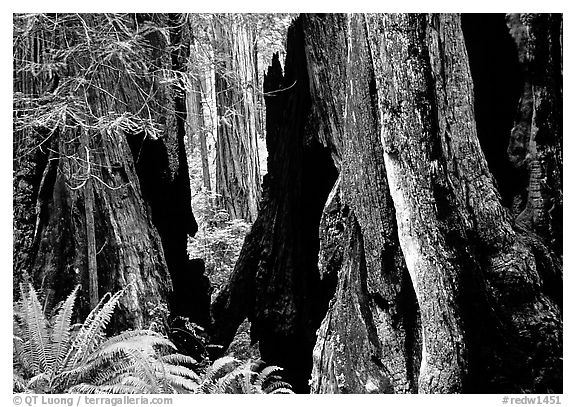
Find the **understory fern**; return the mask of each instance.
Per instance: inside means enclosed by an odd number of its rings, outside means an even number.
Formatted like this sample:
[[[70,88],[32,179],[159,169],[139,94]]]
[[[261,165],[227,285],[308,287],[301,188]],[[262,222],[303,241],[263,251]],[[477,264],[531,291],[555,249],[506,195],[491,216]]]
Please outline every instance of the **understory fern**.
[[[127,331],[106,340],[104,331],[124,291],[105,296],[77,330],[71,323],[78,286],[74,289],[50,320],[46,318],[33,286],[28,283],[20,285],[21,298],[14,312],[13,365],[13,391],[18,392],[47,393],[161,393],[192,392],[196,390],[201,380],[197,374],[188,367],[197,364],[193,358],[175,353],[176,349],[173,343],[158,333],[150,330]]]
[[[197,389],[196,393],[212,394],[217,393],[252,394],[266,393],[267,394],[293,394],[291,386],[280,377],[279,373],[283,370],[277,366],[268,366],[263,368],[263,362],[245,361],[243,362],[230,356],[226,356],[217,360],[207,369],[200,385]]]

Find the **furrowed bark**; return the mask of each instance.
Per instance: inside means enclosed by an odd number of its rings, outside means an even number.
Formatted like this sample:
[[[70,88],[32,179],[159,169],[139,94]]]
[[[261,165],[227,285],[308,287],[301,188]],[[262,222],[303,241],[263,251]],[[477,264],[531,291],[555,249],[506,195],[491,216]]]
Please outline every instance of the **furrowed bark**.
[[[260,187],[260,177],[257,142],[257,109],[254,96],[256,83],[253,55],[254,40],[253,35],[246,21],[240,15],[227,15],[215,20],[216,54],[218,61],[215,77],[217,113],[218,111],[216,158],[216,188],[222,208],[226,209],[232,219],[244,219],[251,222],[256,219],[261,192]]]
[[[72,58],[63,62],[59,84],[50,91],[59,97],[68,90],[57,86],[74,86],[73,79],[88,74],[88,80],[75,90],[81,112],[77,118],[69,118],[45,144],[50,153],[37,194],[35,234],[30,246],[20,248],[29,254],[27,263],[34,280],[48,293],[54,292],[52,304],[64,298],[78,282],[84,287],[79,296],[81,315],[88,312],[88,256],[86,252],[86,239],[91,233],[85,211],[93,212],[99,292],[116,291],[128,287],[115,316],[113,329],[144,328],[155,322],[162,328],[167,325],[169,296],[172,289],[170,273],[177,276],[187,268],[186,235],[195,233],[196,225],[190,206],[190,196],[183,138],[185,117],[183,99],[178,96],[175,88],[142,72],[132,73],[117,69],[121,62],[111,57],[110,68],[102,66],[89,72],[83,71],[95,57],[90,47],[80,60]],[[63,43],[63,35],[81,28],[84,23],[89,31],[108,23],[118,30],[118,24],[141,24],[147,19],[162,19],[158,16],[136,15],[133,20],[116,21],[114,15],[62,15],[63,21],[49,43],[53,47]],[[152,29],[142,40],[154,45],[150,55],[141,55],[153,72],[167,72],[166,68],[179,69],[179,48],[170,53],[164,35]],[[150,131],[124,118],[137,116],[144,108],[154,118],[157,132],[164,138],[155,140]],[[78,140],[84,131],[89,131],[90,161],[89,181],[82,185],[86,177],[86,151]],[[90,182],[94,197],[93,211],[84,203],[83,192]],[[25,78],[15,83],[41,82],[46,78]],[[34,134],[28,134],[30,144],[35,145]],[[172,41],[179,41],[177,33],[172,33]],[[168,108],[168,114],[156,115],[160,111]],[[154,97],[149,97],[143,89],[153,92]],[[115,124],[106,127],[107,120]],[[40,19],[53,17],[41,15]]]
[[[291,40],[288,52],[293,59],[288,59],[283,75],[277,55],[264,80],[266,97],[268,164],[268,171],[264,179],[264,194],[258,218],[246,240],[229,283],[212,305],[213,334],[226,347],[246,313],[250,320],[252,340],[259,342],[262,360],[285,368],[287,376],[298,392],[306,392],[312,365],[311,355],[315,340],[315,333],[325,312],[333,287],[333,281],[321,282],[318,273],[318,226],[323,206],[336,177],[329,152],[314,139],[314,123],[311,119],[302,30],[294,28],[289,33]]]
[[[542,240],[529,232],[514,228],[490,173],[476,133],[472,81],[459,20],[457,15],[412,15],[324,16],[306,15],[302,18],[314,129],[319,141],[329,148],[340,175],[339,186],[334,188],[320,222],[319,272],[322,276],[339,278],[336,293],[318,333],[314,356],[312,392],[348,392],[393,391],[446,392],[559,391],[561,317],[553,287],[560,287],[559,264]],[[358,220],[353,232],[345,232],[351,216]],[[410,277],[403,271],[406,257]],[[355,335],[350,335],[350,326],[356,327]],[[546,351],[536,344],[547,343]],[[414,290],[419,303],[414,304]]]
[[[212,190],[210,177],[208,153],[206,136],[209,130],[205,123],[204,112],[203,99],[205,99],[206,77],[205,66],[202,66],[202,61],[190,54],[191,60],[190,64],[192,88],[187,94],[188,122],[190,132],[189,141],[191,146],[189,156],[191,157],[195,145],[198,143],[200,150],[200,157],[202,169],[202,177],[204,188],[208,191]],[[200,47],[197,41],[193,37],[191,49],[193,54],[200,53]]]
[[[473,92],[469,68],[465,58],[457,57],[465,54],[459,21],[441,14],[436,22],[441,28],[437,30],[438,42],[432,41],[431,54],[437,53],[444,62],[444,76],[442,80],[439,67],[433,68],[437,79],[436,98],[439,109],[445,112],[446,123],[440,127],[448,137],[443,148],[447,162],[460,163],[449,170],[450,177],[460,196],[464,197],[469,215],[467,234],[472,237],[476,259],[482,267],[489,304],[495,311],[495,320],[505,321],[494,328],[494,322],[488,322],[490,329],[498,335],[493,339],[497,355],[484,355],[485,359],[494,361],[493,371],[500,371],[522,391],[558,391],[562,387],[557,375],[561,372],[561,344],[562,320],[558,306],[562,303],[557,291],[561,286],[561,265],[553,252],[554,244],[553,239],[546,239],[548,245],[524,228],[515,228],[508,213],[502,206],[500,197],[481,150],[473,120]],[[491,373],[488,369],[483,379],[488,381],[489,386],[499,386],[495,380],[490,380]],[[526,376],[524,357],[530,361],[533,371]],[[536,343],[547,343],[547,348],[544,352]],[[454,160],[458,157],[479,157],[475,160],[460,159]]]
[[[430,64],[433,88],[429,87],[421,95],[429,95],[422,106],[429,104],[432,113],[428,113],[429,119],[438,116],[437,132],[442,136],[437,141],[440,169],[444,173],[439,192],[433,202],[440,208],[453,193],[452,211],[447,212],[459,217],[449,222],[447,238],[458,237],[456,250],[468,247],[467,252],[474,254],[474,261],[468,262],[469,254],[463,253],[472,284],[469,288],[478,294],[477,302],[495,310],[495,316],[483,322],[492,334],[497,355],[490,355],[486,370],[507,377],[499,382],[490,379],[490,374],[478,372],[480,378],[487,381],[480,388],[492,389],[499,386],[525,390],[558,389],[559,382],[554,375],[548,376],[543,372],[559,371],[561,347],[557,337],[561,332],[561,319],[558,309],[543,282],[553,280],[558,271],[558,265],[548,251],[529,233],[514,231],[495,187],[475,134],[471,81],[457,16],[440,15],[423,18],[408,33],[427,31],[427,42],[420,40],[405,52],[416,58],[425,49],[424,62]],[[381,82],[379,97],[380,109],[384,119],[389,118],[388,128],[382,120],[383,144],[390,143],[393,148],[398,139],[390,137],[410,100],[420,101],[417,94],[410,98],[402,97],[405,82],[398,78],[416,65],[409,57],[405,65],[399,63],[384,70],[386,82]],[[390,180],[389,160],[393,166],[398,164],[394,161],[413,145],[404,144],[387,152],[387,168]],[[480,342],[469,329],[467,345],[471,345],[469,353],[477,361]],[[531,374],[522,374],[522,359],[531,352],[536,352],[537,356],[528,360],[535,364]],[[395,36],[400,24],[386,21],[386,38]],[[536,343],[547,342],[548,349],[542,353],[535,350]],[[431,174],[438,172],[437,164],[429,160]],[[421,372],[420,391],[429,389],[423,381]],[[423,324],[426,326],[422,302],[419,298]],[[475,264],[482,265],[482,274],[474,269]],[[454,236],[454,225],[459,225],[460,232]],[[402,220],[398,218],[399,230],[402,237]],[[391,42],[395,44],[410,44],[410,42]],[[474,328],[475,323],[466,323],[468,327]],[[424,129],[425,120],[418,121]],[[421,74],[430,68],[420,68]],[[403,249],[406,258],[412,257]],[[397,211],[399,205],[394,197]]]
[[[388,189],[382,149],[378,134],[378,119],[376,115],[375,81],[363,22],[359,17],[307,15],[303,17],[308,51],[307,60],[320,140],[330,146],[334,160],[340,165],[341,204],[357,218],[357,229],[363,243],[351,261],[359,262],[358,256],[365,258],[366,267],[360,270],[358,278],[347,278],[349,271],[328,261],[323,264],[335,269],[339,282],[357,294],[346,294],[339,288],[324,322],[332,321],[326,333],[319,334],[315,354],[315,364],[319,358],[332,360],[331,369],[340,372],[325,380],[320,374],[311,390],[315,392],[368,392],[389,391],[389,380],[395,392],[411,392],[416,390],[417,369],[413,367],[420,361],[409,348],[419,342],[418,314],[413,290],[407,278],[407,272],[397,238],[393,205]],[[361,340],[339,334],[339,329],[351,318],[346,308],[354,304],[363,310],[355,324],[367,333],[368,344],[360,346]],[[333,228],[324,229],[321,222],[321,243],[320,258],[334,256],[334,250],[348,252],[340,245],[328,244],[334,234]],[[356,373],[367,370],[376,374],[367,387],[360,384],[355,377]],[[343,349],[349,363],[339,365],[328,349]],[[325,351],[316,353],[321,343]],[[320,273],[326,273],[325,266],[321,266]],[[338,69],[332,69],[336,60]],[[344,219],[338,224],[347,224]]]
[[[330,303],[328,312],[317,332],[318,339],[314,348],[311,393],[393,393],[394,389],[387,373],[382,368],[380,344],[375,326],[375,319],[372,314],[374,306],[370,298],[367,280],[367,268],[361,230],[353,213],[341,200],[340,181],[337,182],[328,199],[321,223],[322,244],[320,250],[320,272],[324,279],[335,272],[338,279],[336,291]],[[394,377],[397,386],[404,390],[406,388],[398,386],[399,377]]]
[[[86,239],[88,279],[88,287],[90,308],[93,309],[97,306],[100,299],[98,292],[98,279],[96,253],[95,231],[94,220],[94,198],[91,175],[89,137],[84,131],[81,137],[81,148],[85,149],[86,157],[86,176],[88,177],[84,186],[84,202],[86,229]]]
[[[339,174],[319,219],[318,270],[326,295],[331,295],[335,278],[336,288],[322,324],[317,317],[307,319],[310,327],[319,326],[313,356],[311,391],[332,393],[401,392],[538,392],[561,391],[561,320],[557,291],[561,285],[561,266],[542,238],[514,224],[500,197],[476,134],[473,85],[458,15],[303,15],[291,27],[284,79],[277,68],[269,70],[267,79],[294,88],[267,98],[270,159],[266,202],[274,203],[279,190],[286,201],[306,196],[287,193],[285,173],[307,174],[305,161],[287,161],[300,148],[307,149],[316,140],[326,147]],[[225,324],[226,314],[242,296],[242,284],[251,304],[241,309],[250,316],[264,355],[282,363],[271,347],[273,337],[280,348],[285,346],[276,334],[280,325],[301,334],[306,331],[293,319],[304,297],[292,296],[291,270],[267,266],[277,255],[265,249],[266,263],[258,252],[267,239],[250,237],[244,248],[250,256],[238,264],[227,292],[213,307],[216,326]],[[300,241],[309,231],[281,226],[297,218],[292,211],[263,209],[255,234],[282,236],[286,245],[292,235]],[[305,137],[297,130],[306,116]],[[281,259],[301,258],[296,250]],[[305,366],[304,359],[290,367]],[[278,307],[269,298],[286,305]],[[237,315],[234,329],[242,319]]]
[[[514,166],[527,174],[523,184],[524,190],[515,196],[513,211],[516,223],[522,227],[532,230],[544,239],[551,242],[556,255],[562,256],[562,211],[563,205],[562,182],[562,164],[563,160],[562,139],[562,14],[511,14],[506,17],[510,33],[516,43],[523,80],[523,91],[519,101],[515,123],[510,135],[508,150],[509,157]]]
[[[440,140],[436,119],[435,101],[428,99],[434,92],[426,43],[426,27],[425,16],[405,15],[387,15],[367,18],[370,44],[376,71],[382,142],[388,181],[396,212],[399,239],[418,300],[422,322],[422,359],[419,376],[418,392],[461,392],[468,365],[468,354],[463,317],[463,287],[461,269],[465,264],[462,258],[466,243],[462,220],[458,215],[456,198],[449,186],[445,165],[440,159]]]

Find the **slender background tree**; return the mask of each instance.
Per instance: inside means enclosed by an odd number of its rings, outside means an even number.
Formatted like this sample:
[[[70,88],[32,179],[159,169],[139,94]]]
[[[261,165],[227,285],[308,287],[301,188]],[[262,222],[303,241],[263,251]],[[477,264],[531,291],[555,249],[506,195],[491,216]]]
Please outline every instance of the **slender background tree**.
[[[256,65],[254,60],[255,46],[254,31],[242,15],[225,15],[214,18],[214,44],[216,63],[216,77],[215,85],[217,112],[216,177],[216,191],[222,207],[226,209],[232,218],[240,218],[252,221],[256,218],[260,196],[260,179],[257,140],[258,111],[256,103],[257,87]]]

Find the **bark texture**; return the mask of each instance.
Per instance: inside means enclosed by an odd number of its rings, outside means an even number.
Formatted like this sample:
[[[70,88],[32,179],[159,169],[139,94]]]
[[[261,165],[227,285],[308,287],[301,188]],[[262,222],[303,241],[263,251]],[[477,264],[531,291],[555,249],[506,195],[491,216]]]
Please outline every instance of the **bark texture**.
[[[562,182],[562,164],[563,160],[562,141],[562,14],[509,14],[507,18],[508,28],[517,45],[518,57],[522,71],[523,89],[519,102],[514,126],[511,132],[508,150],[509,158],[515,167],[525,173],[523,188],[514,198],[513,213],[517,224],[534,232],[550,243],[557,254],[562,256],[562,213],[563,205]]]
[[[48,296],[48,304],[55,304],[67,295],[75,284],[82,283],[80,299],[81,315],[88,312],[88,267],[87,234],[90,230],[90,216],[86,216],[85,192],[93,196],[93,218],[99,295],[128,287],[115,316],[115,329],[143,328],[155,323],[166,326],[172,289],[172,276],[176,279],[187,272],[186,235],[195,233],[196,225],[190,206],[190,195],[183,137],[185,115],[183,101],[169,77],[149,79],[145,72],[130,73],[120,69],[125,61],[111,57],[109,63],[92,70],[83,71],[97,57],[95,45],[84,53],[85,58],[64,60],[55,74],[59,81],[51,90],[54,100],[40,90],[46,87],[46,76],[29,74],[24,68],[14,77],[15,89],[44,103],[58,103],[63,94],[78,101],[68,106],[80,106],[78,116],[68,115],[39,149],[39,137],[50,130],[41,126],[25,128],[14,137],[22,142],[15,151],[15,155],[25,153],[15,159],[15,170],[22,175],[15,177],[15,208],[35,206],[23,223],[20,215],[15,216],[15,240],[21,242],[15,249],[15,276],[27,270]],[[38,43],[33,47],[15,47],[25,60],[32,60],[41,65],[47,62],[44,58],[68,40],[82,44],[85,38],[72,35],[85,25],[92,32],[110,24],[116,29],[128,20],[110,21],[111,16],[95,15],[76,16],[64,15],[61,26],[47,37],[39,24],[39,31],[26,37]],[[142,34],[153,53],[141,55],[152,71],[178,69],[182,56],[169,50],[170,39],[155,30]],[[134,119],[145,108],[161,126],[153,131]],[[131,23],[144,25],[159,16],[137,15]],[[75,80],[84,74],[88,80],[76,88]],[[26,152],[32,149],[40,150],[36,158]],[[180,41],[176,32],[172,32],[174,42]],[[143,69],[134,61],[133,69]],[[36,224],[30,234],[31,220]],[[17,209],[15,213],[22,214],[24,210]],[[146,90],[155,95],[151,99]],[[19,238],[23,232],[27,239]]]
[[[199,145],[200,158],[202,169],[202,178],[204,188],[208,191],[212,190],[210,175],[207,142],[207,134],[210,130],[205,121],[204,106],[204,101],[206,98],[206,67],[202,64],[206,63],[195,54],[201,53],[201,46],[199,42],[196,38],[192,37],[191,51],[189,69],[191,85],[191,89],[187,91],[187,109],[189,148],[189,157],[192,157],[195,145]]]
[[[247,236],[229,283],[212,304],[213,339],[226,347],[230,343],[237,328],[246,316],[250,319],[252,340],[258,342],[263,361],[284,367],[289,378],[298,392],[306,392],[312,365],[311,355],[315,340],[315,332],[326,311],[326,305],[333,289],[333,281],[321,282],[318,271],[318,226],[323,206],[337,176],[328,152],[315,139],[314,120],[310,113],[310,107],[302,31],[299,23],[289,31],[290,44],[288,51],[290,55],[283,75],[277,54],[264,80],[267,120],[268,174],[264,177],[262,205],[257,218]]]
[[[459,15],[302,15],[290,29],[285,77],[271,67],[266,78],[269,84],[278,78],[291,88],[267,97],[267,115],[269,158],[264,206],[245,244],[230,283],[212,308],[215,330],[224,325],[232,333],[245,314],[258,329],[253,340],[259,340],[262,356],[282,365],[279,353],[287,351],[274,334],[282,327],[301,337],[319,325],[313,356],[311,391],[320,393],[421,392],[562,392],[562,320],[560,308],[561,264],[548,246],[551,241],[516,224],[505,208],[477,137],[474,110],[474,91]],[[315,314],[299,311],[304,297],[294,296],[297,273],[291,267],[282,268],[272,248],[280,242],[283,247],[305,240],[306,228],[278,227],[298,219],[291,210],[276,211],[266,205],[280,199],[291,203],[296,196],[283,183],[287,173],[296,181],[305,182],[318,173],[308,173],[305,160],[294,170],[288,158],[316,143],[323,144],[340,174],[330,193],[317,196],[324,206],[317,219],[319,244],[317,269],[311,266],[306,272],[310,282],[317,274],[321,282],[315,285],[298,284],[298,293],[332,298],[322,323]],[[284,250],[287,265],[303,257],[299,252]],[[304,357],[287,361],[294,369],[307,367]],[[310,205],[316,201],[303,194],[296,197]],[[293,322],[295,314],[308,319],[307,324]],[[318,302],[318,313],[327,303]]]
[[[215,75],[216,99],[218,121],[217,126],[216,167],[216,189],[222,206],[233,219],[243,219],[252,222],[256,219],[261,192],[257,140],[257,106],[256,102],[257,80],[254,59],[255,40],[253,31],[242,15],[223,15],[214,20],[215,53],[217,64]]]
[[[341,226],[321,226],[320,272],[337,274],[338,284],[337,293],[320,330],[328,329],[325,336],[319,333],[314,359],[330,357],[330,352],[318,352],[321,347],[331,347],[349,358],[349,363],[342,364],[336,360],[325,367],[336,371],[335,380],[324,378],[324,368],[312,373],[315,381],[311,391],[334,392],[385,392],[393,389],[397,392],[410,392],[415,386],[413,372],[409,367],[418,362],[406,348],[418,342],[416,298],[410,284],[406,284],[408,276],[396,234],[394,209],[388,187],[382,149],[378,132],[378,118],[375,113],[376,106],[375,81],[372,69],[367,63],[371,58],[366,41],[365,27],[359,18],[351,21],[342,15],[323,16],[305,15],[304,21],[308,69],[319,131],[317,137],[329,146],[340,168],[340,204],[353,220],[340,219],[336,224],[348,225],[344,230],[351,229],[350,243],[331,244]],[[353,275],[337,256],[349,257],[349,261],[365,265]],[[358,328],[355,335],[338,335],[338,328],[346,325]],[[388,367],[391,385],[382,378],[382,363]],[[366,367],[350,368],[355,360],[362,360]],[[362,372],[372,372],[360,381],[355,377]],[[351,244],[358,246],[358,239],[363,245],[350,254]],[[350,309],[363,310],[357,316]]]

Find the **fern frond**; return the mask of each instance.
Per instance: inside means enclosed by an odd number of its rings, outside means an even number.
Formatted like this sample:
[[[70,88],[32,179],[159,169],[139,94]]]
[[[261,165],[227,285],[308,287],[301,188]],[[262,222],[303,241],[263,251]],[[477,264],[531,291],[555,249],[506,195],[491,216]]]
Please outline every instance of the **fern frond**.
[[[180,354],[163,355],[156,359],[155,367],[157,375],[167,390],[171,392],[187,393],[194,392],[199,386],[201,381],[202,381],[198,374],[189,368],[179,364],[169,363],[173,362],[177,363],[195,361],[194,359]]]
[[[114,380],[107,383],[107,385],[121,384],[122,385],[132,387],[139,390],[138,393],[152,393],[151,388],[149,384],[140,378],[132,374],[124,374],[126,375],[119,376]]]
[[[25,373],[30,374],[33,369],[31,363],[32,357],[31,352],[30,341],[25,341],[19,336],[13,336],[13,364],[20,366]]]
[[[64,363],[65,367],[71,367],[82,361],[93,351],[97,344],[100,335],[107,325],[110,320],[115,308],[124,292],[125,289],[113,295],[106,301],[107,295],[103,297],[95,309],[90,313],[74,340],[69,351]]]
[[[133,386],[126,384],[102,385],[95,385],[87,383],[80,383],[82,384],[75,385],[71,387],[67,390],[67,393],[97,394],[129,394],[148,393],[139,387]]]
[[[250,364],[248,363],[230,372],[219,381],[219,385],[221,393],[249,394],[258,393],[258,389],[252,384],[252,378],[257,375],[257,374],[250,369]]]
[[[203,381],[203,383],[216,383],[217,379],[224,377],[228,373],[240,365],[240,361],[234,358],[229,356],[225,356],[216,360],[206,371]]]
[[[263,393],[272,394],[294,394],[290,384],[282,380],[278,373],[283,369],[275,365],[266,367],[260,371],[263,361],[250,361],[242,362],[232,357],[224,357],[216,361],[207,369],[201,384],[195,391],[197,393],[224,393],[257,394]]]
[[[190,356],[177,353],[172,354],[164,355],[159,358],[162,362],[174,365],[198,365],[198,361]]]
[[[218,387],[215,382],[203,382],[195,391],[196,394],[218,394]]]
[[[284,387],[280,387],[280,388],[274,390],[266,393],[271,394],[294,394],[294,392],[290,389]]]
[[[194,382],[198,384],[201,382],[201,378],[192,370],[183,366],[160,363],[157,363],[155,369],[156,373],[162,378],[164,376],[179,376],[185,378]]]
[[[259,373],[257,378],[255,384],[261,387],[264,387],[266,381],[271,380],[279,379],[279,376],[275,375],[277,373],[281,372],[283,369],[277,366],[271,365],[265,368]]]
[[[46,357],[49,352],[49,339],[48,324],[37,296],[32,284],[28,283],[28,287],[24,288],[24,283],[20,285],[22,296],[22,303],[24,317],[23,324],[23,333],[28,340],[30,345],[29,351],[31,358],[31,369],[33,374],[47,371],[49,366],[47,362]]]
[[[102,347],[105,345],[112,345],[116,343],[123,342],[130,340],[136,337],[145,336],[143,335],[162,336],[155,331],[149,330],[127,330],[106,340],[107,341],[99,346]]]
[[[58,313],[55,318],[52,330],[51,341],[51,353],[54,359],[53,364],[53,370],[58,371],[63,362],[70,347],[71,321],[75,300],[80,286],[77,285],[61,306]]]
[[[160,385],[159,380],[155,374],[154,368],[145,355],[141,352],[135,349],[124,349],[124,351],[128,353],[135,364],[135,369],[137,369],[138,375],[150,385],[153,393],[158,393]]]
[[[82,382],[89,382],[95,384],[102,384],[116,376],[128,372],[137,372],[136,363],[132,354],[124,349],[119,348],[107,353],[103,353],[97,357],[92,356],[84,363],[82,363],[72,369],[61,372],[58,378],[65,388],[66,387]]]
[[[169,340],[158,333],[151,330],[134,330],[125,332],[109,339],[100,345],[93,353],[97,356],[101,353],[105,353],[120,347],[125,349],[129,348],[138,350],[150,356],[156,355],[155,347],[167,350],[176,350],[175,345]]]
[[[29,392],[26,381],[18,372],[14,371],[13,372],[13,392],[16,393],[20,393]]]
[[[91,325],[95,318],[110,296],[110,293],[106,293],[100,300],[96,307],[91,311],[82,324],[75,324],[71,327],[73,331],[77,331],[63,363],[63,369],[66,370],[75,367],[83,355],[80,354],[82,350],[84,342],[88,341],[88,327]]]
[[[126,375],[139,374],[135,367],[136,365],[131,358],[126,358],[124,359],[118,360],[113,363],[108,365],[106,369],[98,370],[95,375],[91,375],[92,379],[90,382],[100,385],[109,384],[116,382]]]
[[[27,382],[26,387],[29,389],[33,390],[34,393],[40,393],[45,391],[43,391],[47,386],[48,388],[49,380],[49,376],[48,374],[43,372],[33,377]]]
[[[281,380],[278,380],[271,383],[265,387],[263,388],[263,392],[269,394],[292,394],[294,393],[290,384]]]
[[[189,393],[193,393],[199,386],[198,381],[189,378],[181,375],[167,373],[162,376],[162,383],[168,388],[180,393],[183,392]]]

